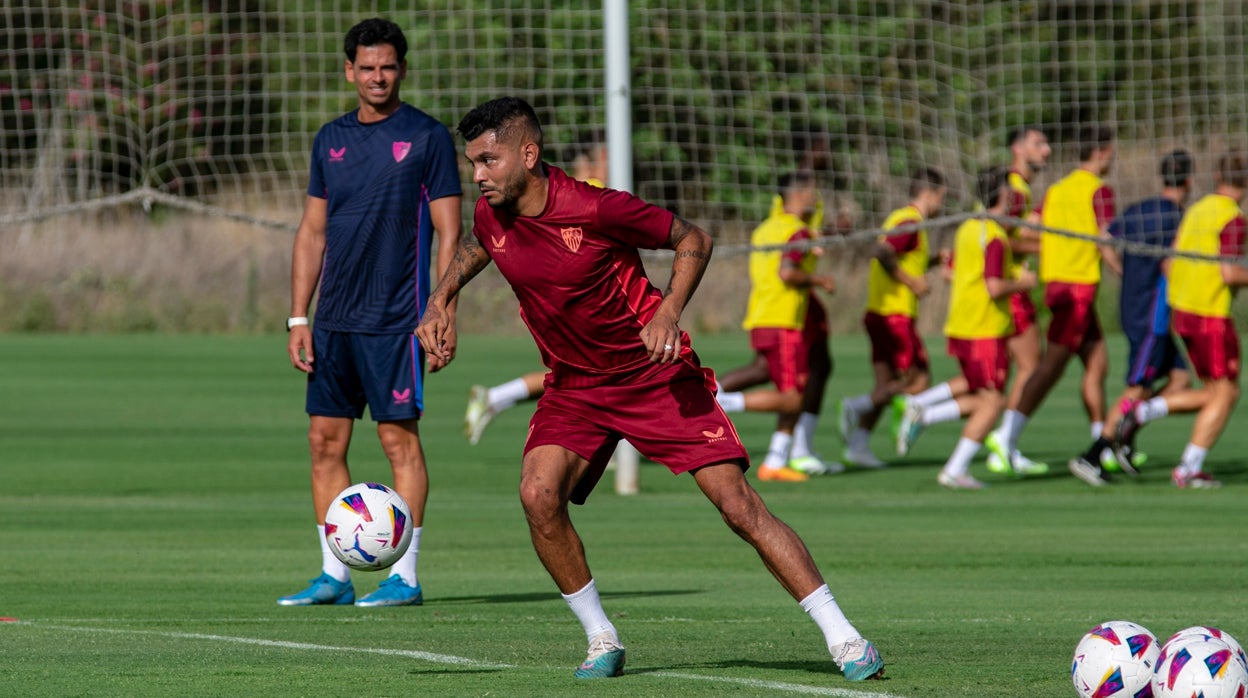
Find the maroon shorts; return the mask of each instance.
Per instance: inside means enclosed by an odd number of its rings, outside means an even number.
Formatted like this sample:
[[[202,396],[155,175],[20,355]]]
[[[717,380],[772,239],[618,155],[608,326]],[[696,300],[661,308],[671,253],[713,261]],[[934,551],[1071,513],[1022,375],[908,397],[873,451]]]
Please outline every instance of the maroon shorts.
[[[1186,345],[1191,363],[1198,377],[1203,381],[1226,379],[1234,381],[1239,378],[1240,354],[1239,339],[1231,318],[1205,316],[1172,309],[1172,322],[1175,333],[1180,336]]]
[[[948,354],[956,359],[968,384],[968,391],[973,392],[984,389],[1003,391],[1007,383],[1009,370],[1009,359],[1006,338],[987,338],[967,339],[949,338],[947,345]]]
[[[896,374],[904,373],[912,368],[922,371],[928,369],[929,363],[925,347],[917,331],[914,317],[903,315],[884,315],[868,312],[864,317],[864,323],[871,345],[872,363],[884,363]]]
[[[809,374],[809,347],[804,336],[804,330],[777,328],[755,328],[750,331],[750,340],[752,349],[766,358],[770,377],[779,391],[804,390]]]
[[[1021,335],[1036,324],[1036,308],[1028,292],[1019,292],[1010,295],[1010,308],[1014,326],[1014,336]]]
[[[826,343],[830,335],[830,331],[826,309],[812,292],[809,301],[806,316],[804,320],[803,335],[804,340],[809,346],[818,343]]]
[[[696,354],[688,350],[676,364],[663,365],[653,364],[615,384],[581,388],[549,387],[539,400],[530,425],[524,453],[538,446],[555,444],[589,460],[589,467],[571,495],[571,502],[582,505],[599,480],[620,438],[627,439],[644,457],[662,464],[675,474],[718,463],[735,462],[744,470],[749,467],[748,456],[732,423],[715,400],[713,374],[700,366]]]
[[[1048,282],[1045,291],[1045,303],[1052,315],[1047,333],[1047,339],[1049,343],[1065,347],[1076,353],[1086,344],[1099,340],[1103,336],[1095,308],[1095,300],[1097,289],[1096,284],[1080,284],[1060,282]]]

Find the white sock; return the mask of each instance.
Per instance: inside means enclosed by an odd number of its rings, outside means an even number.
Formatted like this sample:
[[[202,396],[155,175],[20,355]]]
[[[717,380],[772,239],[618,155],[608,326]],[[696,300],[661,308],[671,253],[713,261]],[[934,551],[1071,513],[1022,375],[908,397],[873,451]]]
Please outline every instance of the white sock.
[[[716,396],[716,400],[725,412],[741,412],[745,411],[745,396],[744,392],[727,392],[719,391]]]
[[[1102,435],[1104,427],[1104,421],[1098,421],[1090,423],[1090,433],[1093,440],[1099,439]]]
[[[864,394],[852,397],[845,400],[845,406],[861,415],[870,411],[875,407],[870,394]]]
[[[324,525],[318,525],[317,528],[323,556],[322,571],[340,582],[347,582],[350,578],[349,568],[340,560],[334,555],[325,536],[325,529]]]
[[[499,385],[490,388],[488,392],[488,401],[491,408],[496,412],[510,408],[516,404],[529,398],[528,388],[523,378],[517,378]]]
[[[813,438],[817,425],[819,415],[808,412],[802,412],[799,417],[794,430],[792,447],[790,453],[790,458],[814,456]]]
[[[961,418],[961,412],[956,400],[949,399],[949,400],[924,407],[921,415],[920,422],[923,426],[927,426],[947,422],[956,421]]]
[[[587,637],[587,642],[606,631],[612,634],[618,643],[618,634],[613,624],[609,621],[601,604],[594,580],[592,578],[586,586],[570,595],[562,595],[582,625]]]
[[[1180,462],[1180,466],[1188,475],[1192,475],[1201,472],[1203,466],[1203,462],[1207,454],[1208,450],[1190,443],[1188,443],[1183,452]]]
[[[858,427],[851,433],[850,442],[848,446],[850,450],[858,453],[870,451],[869,444],[870,432],[864,428]]]
[[[1017,444],[1019,436],[1025,427],[1029,418],[1016,410],[1007,410],[1003,417],[1000,432],[1005,439],[1008,450],[1012,452],[1017,449]]]
[[[1169,413],[1168,405],[1164,397],[1159,396],[1140,403],[1135,407],[1135,415],[1138,422],[1142,424],[1167,416]]]
[[[943,468],[943,472],[954,477],[965,475],[969,470],[969,465],[980,449],[982,444],[966,437],[961,437],[957,443],[953,452]]]
[[[861,637],[861,635],[846,617],[836,602],[827,585],[824,584],[798,603],[802,609],[809,614],[823,633],[829,652],[834,652],[833,647]]]
[[[792,434],[776,431],[772,435],[768,451],[762,464],[762,467],[771,468],[782,468],[786,466],[789,458],[790,449],[793,439]]]
[[[953,398],[952,390],[948,382],[943,382],[907,398],[908,404],[915,404],[925,407],[943,402]]]
[[[408,586],[413,587],[418,585],[417,565],[422,527],[417,527],[413,529],[409,547],[402,557],[392,566],[392,574],[398,574]]]

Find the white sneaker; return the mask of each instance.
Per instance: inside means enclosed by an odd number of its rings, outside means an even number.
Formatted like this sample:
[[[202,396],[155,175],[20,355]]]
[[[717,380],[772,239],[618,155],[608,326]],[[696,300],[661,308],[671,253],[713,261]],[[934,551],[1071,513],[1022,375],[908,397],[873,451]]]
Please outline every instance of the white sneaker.
[[[922,421],[923,413],[923,407],[911,404],[906,407],[898,426],[896,438],[896,451],[898,456],[906,456],[923,429]]]
[[[979,481],[970,475],[965,473],[957,476],[947,474],[943,470],[938,476],[937,480],[940,485],[947,488],[957,490],[980,490],[986,487],[985,483]]]
[[[841,399],[838,404],[838,425],[841,438],[843,443],[848,444],[852,434],[857,427],[860,419],[860,414],[848,404],[845,399]]]
[[[468,401],[464,419],[464,434],[471,445],[476,445],[495,414],[494,410],[490,407],[488,398],[489,394],[488,388],[481,385],[473,385],[470,389]]]
[[[824,461],[816,455],[811,455],[792,458],[788,461],[788,468],[810,475],[830,475],[844,472],[845,467],[842,463],[834,461]]]
[[[861,468],[874,469],[885,468],[887,464],[874,455],[868,448],[852,449],[854,448],[846,448],[843,453],[843,460],[849,465]]]

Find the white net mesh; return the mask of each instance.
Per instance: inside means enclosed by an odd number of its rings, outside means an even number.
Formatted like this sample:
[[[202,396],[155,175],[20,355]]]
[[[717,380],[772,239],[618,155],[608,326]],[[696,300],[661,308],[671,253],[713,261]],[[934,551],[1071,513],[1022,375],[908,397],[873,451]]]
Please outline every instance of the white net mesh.
[[[1155,189],[1157,158],[1167,149],[1183,145],[1196,155],[1198,189],[1208,190],[1215,156],[1244,137],[1248,122],[1248,13],[1243,0],[1042,2],[898,0],[748,2],[744,0],[634,0],[630,6],[635,192],[706,226],[728,243],[740,243],[767,211],[777,174],[803,164],[817,165],[833,221],[845,230],[868,231],[905,200],[907,173],[919,164],[939,168],[950,182],[949,213],[969,210],[972,175],[986,164],[1006,161],[1005,132],[1023,123],[1043,127],[1056,148],[1051,166],[1036,183],[1037,193],[1075,164],[1068,143],[1081,124],[1105,121],[1118,130],[1120,162],[1110,180],[1124,202]],[[381,14],[405,27],[411,48],[404,97],[451,126],[474,104],[506,93],[532,101],[547,127],[548,159],[562,165],[605,129],[602,6],[561,0],[330,3],[307,0],[161,1],[47,0],[3,5],[0,20],[0,227],[63,218],[90,209],[132,208],[135,201],[244,220],[248,225],[293,229],[302,199],[311,139],[319,125],[354,106],[354,96],[342,76],[341,37],[360,18]],[[811,143],[827,142],[825,161],[803,160]]]

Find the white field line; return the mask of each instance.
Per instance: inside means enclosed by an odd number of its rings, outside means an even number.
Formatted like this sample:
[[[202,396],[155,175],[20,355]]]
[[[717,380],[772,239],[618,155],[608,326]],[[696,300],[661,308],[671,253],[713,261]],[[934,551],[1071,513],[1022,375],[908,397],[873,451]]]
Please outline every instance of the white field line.
[[[697,680],[733,684],[758,689],[789,693],[824,696],[830,696],[836,698],[904,698],[895,694],[870,692],[842,688],[804,685],[792,683],[732,677],[720,677],[678,672],[658,671],[647,675],[692,680]]]
[[[506,669],[518,668],[513,665],[483,662],[463,657],[413,650],[332,646],[318,644],[210,634],[62,625],[25,621],[18,621],[14,625],[25,625],[45,629],[114,634],[155,636],[178,639],[197,640],[301,650],[369,654],[404,657],[435,663],[479,668]],[[733,677],[726,677],[666,671],[655,671],[637,675],[723,683],[783,693],[828,696],[835,698],[904,698],[894,694],[861,691],[843,688],[812,686],[800,684]]]
[[[348,653],[374,654],[405,657],[435,663],[484,668],[496,668],[500,669],[517,668],[511,665],[482,662],[468,658],[420,651],[377,648],[347,647],[209,634],[91,627],[69,626],[23,622],[18,625],[29,625],[41,628],[87,632],[154,636],[180,639],[201,640],[291,649]]]

